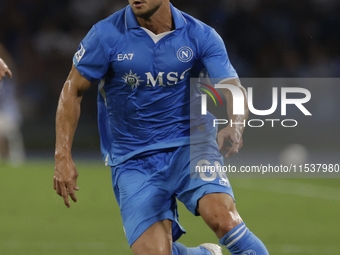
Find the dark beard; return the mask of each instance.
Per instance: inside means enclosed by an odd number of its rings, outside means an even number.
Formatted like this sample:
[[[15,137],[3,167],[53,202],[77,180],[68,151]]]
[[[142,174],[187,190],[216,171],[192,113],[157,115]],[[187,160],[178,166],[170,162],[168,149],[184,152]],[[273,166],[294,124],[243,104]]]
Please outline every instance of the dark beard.
[[[160,4],[156,6],[152,9],[144,13],[138,14],[136,14],[137,17],[147,20],[159,9],[162,4],[162,1]]]

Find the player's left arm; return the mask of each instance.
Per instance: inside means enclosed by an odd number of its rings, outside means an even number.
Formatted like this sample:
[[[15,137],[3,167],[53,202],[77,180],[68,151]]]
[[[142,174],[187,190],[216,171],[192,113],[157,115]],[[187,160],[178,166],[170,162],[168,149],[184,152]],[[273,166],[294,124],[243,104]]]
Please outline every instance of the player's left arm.
[[[224,42],[215,30],[207,30],[208,34],[205,41],[201,46],[202,50],[202,61],[209,74],[209,76],[215,83],[218,79],[223,84],[228,84],[236,87],[241,90],[244,96],[244,115],[233,115],[233,97],[231,92],[227,89],[222,89],[222,90],[227,102],[227,111],[229,119],[229,125],[218,133],[217,138],[219,149],[222,150],[227,151],[225,157],[229,158],[230,157],[241,149],[243,145],[242,135],[244,130],[244,124],[234,124],[237,123],[242,123],[246,120],[248,116],[247,95],[246,91],[240,82],[236,71],[230,62]],[[226,145],[230,142],[230,146]]]
[[[235,78],[236,79],[229,79],[221,84],[226,84],[235,86],[241,90],[244,96],[244,115],[235,115],[233,112],[233,97],[231,91],[227,89],[221,89],[226,99],[227,103],[227,113],[229,118],[229,122],[228,126],[219,131],[217,135],[217,139],[219,150],[228,151],[225,155],[226,158],[230,158],[234,154],[238,153],[238,151],[243,147],[243,141],[242,137],[245,125],[244,124],[248,117],[249,111],[247,101],[247,93],[244,87],[240,83],[239,79]]]

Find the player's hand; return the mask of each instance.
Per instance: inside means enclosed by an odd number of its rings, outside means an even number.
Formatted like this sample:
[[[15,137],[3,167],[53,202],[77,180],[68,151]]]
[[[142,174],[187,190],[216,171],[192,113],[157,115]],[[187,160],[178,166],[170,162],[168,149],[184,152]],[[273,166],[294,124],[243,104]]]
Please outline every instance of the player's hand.
[[[77,203],[77,199],[74,191],[78,191],[79,189],[76,182],[77,182],[78,175],[79,175],[76,169],[76,167],[73,161],[72,160],[68,161],[64,160],[60,161],[56,160],[56,163],[54,173],[54,189],[58,195],[62,196],[65,204],[66,205],[68,209],[70,206],[69,195],[73,201]]]
[[[9,78],[12,78],[12,73],[11,71],[3,60],[0,57],[0,82],[4,76],[7,75],[8,75]]]
[[[242,147],[243,146],[243,142],[242,135],[243,129],[236,127],[238,126],[231,127],[229,126],[225,128],[218,132],[217,137],[217,141],[219,148],[219,150],[228,151],[225,155],[226,158],[230,158],[233,154],[237,154]]]

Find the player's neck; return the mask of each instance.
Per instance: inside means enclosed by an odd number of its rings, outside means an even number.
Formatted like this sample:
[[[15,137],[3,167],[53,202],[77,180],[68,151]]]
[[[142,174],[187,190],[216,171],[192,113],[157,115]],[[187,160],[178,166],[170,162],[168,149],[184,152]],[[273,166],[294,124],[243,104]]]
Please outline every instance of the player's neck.
[[[140,26],[146,28],[151,31],[156,35],[162,33],[174,30],[174,26],[170,5],[166,5],[164,4],[148,19],[144,19],[140,17],[137,17],[137,20]]]

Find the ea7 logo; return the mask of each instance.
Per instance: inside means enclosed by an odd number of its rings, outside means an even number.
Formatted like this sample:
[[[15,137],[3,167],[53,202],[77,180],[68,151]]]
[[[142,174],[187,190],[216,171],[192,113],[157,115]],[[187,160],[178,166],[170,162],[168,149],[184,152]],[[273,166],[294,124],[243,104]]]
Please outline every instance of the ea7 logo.
[[[132,59],[134,55],[134,53],[130,53],[126,54],[118,54],[117,56],[117,60],[120,61],[128,60],[132,60]]]

